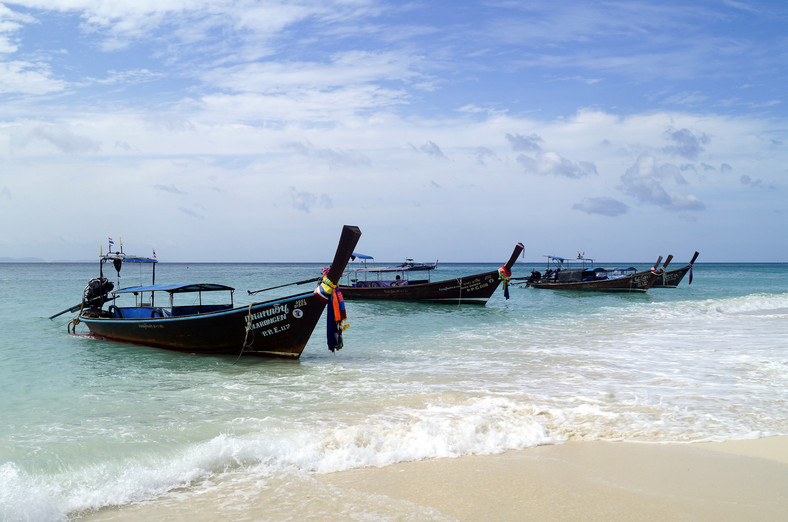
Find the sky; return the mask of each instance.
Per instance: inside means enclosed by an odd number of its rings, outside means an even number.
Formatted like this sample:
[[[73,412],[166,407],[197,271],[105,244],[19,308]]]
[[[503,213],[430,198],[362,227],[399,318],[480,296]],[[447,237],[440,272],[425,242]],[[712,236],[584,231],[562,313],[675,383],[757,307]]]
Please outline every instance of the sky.
[[[383,261],[505,262],[517,242],[525,244],[525,260],[542,263],[544,254],[572,257],[579,251],[598,260],[648,262],[671,253],[680,265],[700,250],[699,262],[788,262],[788,4],[782,0],[545,1],[217,0],[0,0],[0,258],[39,258],[47,261],[96,259],[111,237],[129,253],[174,262],[317,262],[331,259],[343,224],[359,225],[363,234],[357,250]]]

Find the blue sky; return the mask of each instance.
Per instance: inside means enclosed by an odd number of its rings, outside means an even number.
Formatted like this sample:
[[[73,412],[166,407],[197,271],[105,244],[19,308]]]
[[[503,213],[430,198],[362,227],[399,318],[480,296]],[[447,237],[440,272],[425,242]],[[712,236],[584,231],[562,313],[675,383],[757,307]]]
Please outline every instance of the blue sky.
[[[788,4],[781,1],[459,1],[455,2],[175,0],[104,2],[96,0],[30,0],[0,4],[0,258],[91,259],[110,237],[123,239],[126,252],[147,255],[155,248],[161,261],[324,261],[331,256],[342,224],[358,224],[364,233],[358,249],[381,260],[504,261],[517,241],[526,245],[526,260],[541,261],[543,254],[572,256],[579,250],[599,260],[645,262],[670,253],[681,263],[699,249],[702,261],[788,261],[788,151],[788,88]]]

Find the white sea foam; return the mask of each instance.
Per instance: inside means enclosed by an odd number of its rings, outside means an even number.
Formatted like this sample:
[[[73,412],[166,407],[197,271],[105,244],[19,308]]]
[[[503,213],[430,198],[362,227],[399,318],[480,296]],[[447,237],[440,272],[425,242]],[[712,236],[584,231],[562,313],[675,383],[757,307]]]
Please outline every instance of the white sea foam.
[[[64,519],[66,515],[158,497],[177,488],[199,485],[209,478],[245,469],[260,474],[264,472],[275,475],[285,472],[329,472],[369,466],[382,466],[394,463],[428,458],[499,453],[503,451],[560,442],[532,418],[533,411],[506,399],[483,398],[454,406],[430,406],[422,410],[405,409],[373,416],[358,425],[327,424],[315,431],[278,431],[241,437],[224,434],[175,454],[142,460],[132,459],[61,472],[46,479],[33,480],[10,463],[0,468],[0,498],[5,520],[41,519],[50,520]],[[34,505],[30,504],[31,493],[35,499]]]
[[[0,518],[4,521],[27,521],[32,520],[53,521],[66,520],[66,512],[57,506],[52,497],[52,484],[46,484],[44,480],[31,477],[12,463],[5,463],[0,466]]]

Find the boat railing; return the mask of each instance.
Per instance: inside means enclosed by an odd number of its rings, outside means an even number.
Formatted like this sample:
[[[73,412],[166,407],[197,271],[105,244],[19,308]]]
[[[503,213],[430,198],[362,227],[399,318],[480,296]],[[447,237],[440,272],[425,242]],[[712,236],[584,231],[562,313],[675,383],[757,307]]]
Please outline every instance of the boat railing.
[[[232,305],[226,304],[205,304],[201,305],[190,305],[174,306],[171,311],[172,316],[194,315],[214,312],[219,311],[228,310],[232,308]]]

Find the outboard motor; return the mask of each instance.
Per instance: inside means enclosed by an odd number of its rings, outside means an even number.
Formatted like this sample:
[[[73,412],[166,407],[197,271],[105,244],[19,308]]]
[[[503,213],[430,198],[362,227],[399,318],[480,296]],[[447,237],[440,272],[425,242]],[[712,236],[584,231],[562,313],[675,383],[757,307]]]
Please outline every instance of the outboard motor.
[[[531,283],[538,282],[541,278],[541,273],[538,271],[532,270],[531,274],[528,280],[526,281]]]
[[[105,302],[107,294],[114,288],[114,284],[107,279],[102,277],[103,278],[95,278],[90,280],[85,290],[85,302],[88,304],[93,304],[93,301],[97,300],[101,301],[98,304],[99,306]]]

